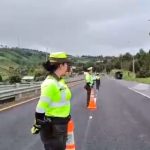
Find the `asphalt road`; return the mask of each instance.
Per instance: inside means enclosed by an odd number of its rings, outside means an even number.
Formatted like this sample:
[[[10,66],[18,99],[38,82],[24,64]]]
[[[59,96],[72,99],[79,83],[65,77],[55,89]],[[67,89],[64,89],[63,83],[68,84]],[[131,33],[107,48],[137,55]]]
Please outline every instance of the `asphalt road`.
[[[99,91],[97,95],[97,109],[93,111],[86,108],[86,93],[83,88],[84,84],[81,84],[72,88],[73,97],[72,100],[72,117],[74,121],[75,125],[75,136],[76,150],[150,150],[150,99],[146,96],[140,94],[146,91],[147,95],[149,87],[145,88],[145,85],[140,85],[136,83],[132,83],[108,78],[103,78],[101,82],[101,86]],[[38,135],[34,136],[30,134],[30,129],[32,125],[34,117],[34,113],[37,100],[15,107],[11,109],[0,112],[0,150],[43,150],[43,146]]]

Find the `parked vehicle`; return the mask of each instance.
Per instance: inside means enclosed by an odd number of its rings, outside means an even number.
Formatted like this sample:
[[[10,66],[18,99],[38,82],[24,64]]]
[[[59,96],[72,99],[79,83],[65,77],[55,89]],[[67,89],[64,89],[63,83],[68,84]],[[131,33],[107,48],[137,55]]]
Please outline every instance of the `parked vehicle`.
[[[123,77],[123,73],[121,71],[117,71],[115,74],[115,78],[118,79],[122,79]]]

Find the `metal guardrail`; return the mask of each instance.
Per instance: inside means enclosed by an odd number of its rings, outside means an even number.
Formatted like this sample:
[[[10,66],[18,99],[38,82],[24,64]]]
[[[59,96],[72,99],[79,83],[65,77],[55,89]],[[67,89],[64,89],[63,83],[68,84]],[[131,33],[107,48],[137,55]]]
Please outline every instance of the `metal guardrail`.
[[[40,89],[40,85],[35,85],[37,86],[26,87],[15,89],[16,90],[12,89],[3,91],[0,91],[0,101],[4,101],[6,98],[6,100],[11,98],[15,98],[15,96],[20,94],[29,92],[34,91]]]
[[[25,87],[21,87],[16,89],[12,89],[0,91],[0,94],[12,92],[17,93],[17,92],[21,92],[27,89],[34,89],[38,87],[40,87],[40,85],[33,85],[35,86]]]
[[[0,91],[7,89],[17,88],[24,87],[29,87],[35,85],[41,84],[41,82],[32,82],[30,83],[18,83],[10,85],[11,84],[0,84]]]
[[[11,89],[5,90],[0,91],[0,103],[2,103],[6,100],[12,99],[16,99],[15,98],[17,95],[29,92],[35,91],[40,89],[40,85],[42,84],[37,84],[39,85],[32,85],[31,87],[31,85],[27,87],[20,87],[13,89],[15,88]],[[81,81],[83,80],[83,76],[82,78],[74,79],[70,79],[66,82],[68,83],[71,83]]]

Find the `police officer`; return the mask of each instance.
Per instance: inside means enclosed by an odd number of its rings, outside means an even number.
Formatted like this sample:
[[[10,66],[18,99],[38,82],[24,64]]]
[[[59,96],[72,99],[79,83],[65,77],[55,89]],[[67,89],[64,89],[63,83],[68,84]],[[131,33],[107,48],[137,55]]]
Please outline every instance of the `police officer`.
[[[40,131],[40,136],[42,141],[44,145],[45,150],[65,150],[67,137],[67,125],[71,117],[70,114],[70,106],[71,92],[67,85],[62,77],[66,75],[70,70],[70,61],[68,58],[67,54],[63,52],[58,52],[56,53],[51,53],[47,62],[43,64],[44,68],[49,72],[49,74],[46,79],[45,79],[41,85],[41,93],[40,98],[36,107],[35,118],[35,123],[32,128],[31,130],[32,134],[38,134]]]
[[[93,67],[91,67],[87,68],[87,71],[85,73],[85,79],[86,83],[85,88],[87,91],[87,107],[88,107],[90,99],[91,91],[91,90],[93,87],[94,83],[93,79],[92,72]]]
[[[100,77],[99,73],[96,73],[96,78],[95,76],[96,82],[96,90],[99,90],[100,84]]]

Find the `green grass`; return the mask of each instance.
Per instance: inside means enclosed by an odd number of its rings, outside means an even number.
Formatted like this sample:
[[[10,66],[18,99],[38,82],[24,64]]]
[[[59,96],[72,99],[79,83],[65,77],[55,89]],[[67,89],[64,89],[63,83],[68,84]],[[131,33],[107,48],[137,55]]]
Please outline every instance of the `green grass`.
[[[150,84],[150,77],[148,78],[136,78],[136,81],[142,83]]]
[[[135,74],[132,72],[124,70],[122,70],[123,74],[123,79],[129,81],[136,81],[136,82],[150,84],[150,77],[146,78],[136,78]],[[111,75],[114,76],[115,72],[119,70],[115,69],[113,71],[112,69]]]

